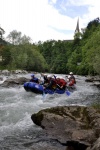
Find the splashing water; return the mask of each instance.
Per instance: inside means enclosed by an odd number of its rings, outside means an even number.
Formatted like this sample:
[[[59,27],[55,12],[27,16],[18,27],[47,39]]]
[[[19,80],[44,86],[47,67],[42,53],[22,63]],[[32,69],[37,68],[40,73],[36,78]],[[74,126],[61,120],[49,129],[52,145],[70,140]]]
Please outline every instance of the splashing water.
[[[66,93],[61,95],[55,94],[51,95],[47,94],[43,97],[43,95],[38,95],[34,93],[30,92],[26,92],[23,87],[24,86],[17,88],[4,88],[0,87],[0,147],[1,149],[14,150],[14,148],[17,150],[23,149],[26,150],[31,150],[33,147],[38,150],[42,150],[42,148],[50,146],[54,149],[58,148],[58,150],[60,150],[60,148],[58,144],[53,145],[53,142],[52,142],[46,138],[43,143],[42,139],[44,131],[39,127],[32,123],[31,116],[33,113],[37,113],[40,110],[47,108],[58,106],[71,105],[91,105],[91,104],[100,100],[99,90],[95,87],[91,86],[91,84],[85,82],[85,77],[77,76],[77,82],[76,86],[77,90],[70,94],[70,96],[69,97]]]

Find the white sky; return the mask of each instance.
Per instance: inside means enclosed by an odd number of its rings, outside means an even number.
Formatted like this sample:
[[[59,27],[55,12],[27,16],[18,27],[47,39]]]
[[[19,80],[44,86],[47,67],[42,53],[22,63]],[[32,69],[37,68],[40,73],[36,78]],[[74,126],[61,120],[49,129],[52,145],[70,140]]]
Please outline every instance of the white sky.
[[[15,30],[19,31],[24,35],[29,36],[32,40],[33,43],[40,41],[55,40],[60,40],[73,39],[73,37],[77,22],[78,17],[79,19],[79,24],[80,28],[82,28],[86,27],[89,22],[95,19],[100,16],[100,7],[99,0],[0,0],[0,25],[5,31],[6,32],[4,36],[5,38],[11,31]]]

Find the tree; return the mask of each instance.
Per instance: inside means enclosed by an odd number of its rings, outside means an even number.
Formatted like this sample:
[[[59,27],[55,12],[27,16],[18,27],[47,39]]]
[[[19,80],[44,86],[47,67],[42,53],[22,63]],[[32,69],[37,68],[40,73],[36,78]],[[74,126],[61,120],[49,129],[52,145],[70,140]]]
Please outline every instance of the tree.
[[[91,32],[91,36],[88,36],[88,39],[84,39],[83,43],[85,44],[82,46],[82,61],[80,67],[80,69],[84,68],[84,71],[87,71],[87,74],[100,74],[99,66],[100,62],[99,58],[100,60],[100,25],[98,25],[94,31],[95,32],[93,32],[89,31]],[[92,28],[90,29],[93,31]]]
[[[29,44],[31,42],[31,38],[29,36],[23,35],[25,36],[22,36],[20,40],[20,44]]]
[[[94,57],[94,61],[93,66],[94,70],[100,75],[100,51],[99,54]]]
[[[1,64],[2,66],[6,66],[10,63],[11,59],[11,53],[10,52],[11,46],[6,46],[0,50],[0,55],[2,59]]]
[[[91,29],[95,30],[96,28],[96,26],[97,28],[99,24],[100,26],[100,19],[98,18],[94,19],[94,20],[89,22],[87,26],[87,29],[91,30]]]
[[[86,27],[84,32],[82,36],[83,40],[86,39],[88,39],[91,35],[92,37],[92,33],[96,31],[94,30],[97,30],[98,26],[100,26],[100,19],[98,18],[97,18],[93,20],[88,23],[87,27]]]
[[[8,41],[14,45],[24,44],[29,43],[30,43],[31,39],[30,37],[25,35],[23,37],[21,32],[16,32],[18,31],[14,30],[11,32],[10,33],[7,37]]]
[[[10,33],[7,37],[8,41],[14,45],[18,45],[20,42],[21,36],[21,32],[16,32],[18,31],[14,30],[11,32]]]
[[[44,58],[40,53],[37,47],[30,44],[25,44],[23,45],[18,45],[12,46],[11,50],[10,48],[11,56],[11,60],[8,66],[11,69],[20,69],[29,70],[41,72],[45,71],[47,68],[47,64]]]

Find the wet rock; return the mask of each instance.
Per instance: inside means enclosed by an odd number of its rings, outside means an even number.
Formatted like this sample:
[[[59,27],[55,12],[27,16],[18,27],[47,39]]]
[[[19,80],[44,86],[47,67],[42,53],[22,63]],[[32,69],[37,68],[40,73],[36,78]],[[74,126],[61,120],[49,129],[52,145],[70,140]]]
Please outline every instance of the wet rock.
[[[91,107],[75,106],[60,106],[58,107],[50,108],[43,110],[42,110],[37,113],[32,115],[31,118],[33,122],[37,125],[42,127],[47,133],[50,137],[58,139],[61,142],[65,143],[69,141],[70,141],[69,143],[78,143],[78,146],[81,142],[84,146],[82,147],[86,147],[82,150],[85,150],[87,147],[88,146],[94,143],[100,136],[100,115],[95,109]],[[70,147],[74,148],[72,149],[75,150],[80,150],[76,148],[75,147],[73,144],[69,145],[71,146],[66,145],[68,149],[66,150],[70,150]]]
[[[67,143],[63,143],[59,141],[58,141],[61,145],[66,146],[66,150],[86,150],[87,148],[88,146],[89,148],[89,145],[81,142],[71,140],[69,141],[65,142]]]
[[[10,70],[10,71],[6,69],[7,70],[0,70],[0,75],[11,76],[9,75],[16,74],[25,74],[29,73],[25,70]]]
[[[93,86],[95,86],[100,89],[100,83],[96,82],[98,83],[94,83]]]
[[[100,82],[100,76],[90,76],[92,77],[86,77],[88,78],[84,81],[89,82]]]
[[[98,76],[93,76],[95,77],[90,77],[85,80],[87,82],[92,82],[93,83],[92,86],[97,86],[95,87],[100,88],[100,77]]]
[[[3,87],[14,87],[19,85],[23,85],[25,82],[29,82],[29,79],[28,79],[24,77],[19,77],[21,78],[12,79],[8,79],[4,81],[1,85]]]
[[[88,78],[84,81],[89,82],[93,82],[94,80],[94,78]]]
[[[26,74],[29,73],[25,70],[12,70],[11,73],[14,74]]]
[[[92,146],[91,144],[91,147],[90,147],[85,150],[100,150],[100,136],[95,143],[94,142]]]
[[[2,74],[6,76],[10,76],[10,71],[6,70],[2,70],[1,73]]]
[[[0,77],[0,81],[3,81],[3,77]]]

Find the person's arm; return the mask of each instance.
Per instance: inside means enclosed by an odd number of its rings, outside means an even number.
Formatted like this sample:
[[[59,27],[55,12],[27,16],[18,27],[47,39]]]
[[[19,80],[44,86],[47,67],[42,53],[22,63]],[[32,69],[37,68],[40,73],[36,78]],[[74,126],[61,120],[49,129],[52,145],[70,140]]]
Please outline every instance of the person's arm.
[[[55,80],[56,78],[55,74],[54,76],[53,74],[54,78]]]
[[[30,79],[30,82],[33,82],[33,79]]]
[[[46,88],[51,88],[53,83],[52,79],[49,84],[48,84]]]
[[[46,75],[45,77],[44,75],[44,80],[48,80]]]

